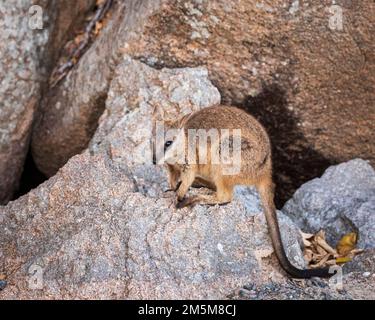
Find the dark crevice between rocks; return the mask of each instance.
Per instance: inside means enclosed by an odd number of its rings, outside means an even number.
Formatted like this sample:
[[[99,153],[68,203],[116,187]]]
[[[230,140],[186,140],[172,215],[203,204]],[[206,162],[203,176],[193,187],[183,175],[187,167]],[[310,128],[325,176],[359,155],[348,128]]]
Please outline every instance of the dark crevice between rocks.
[[[86,130],[87,134],[90,138],[87,142],[87,144],[84,149],[88,147],[92,137],[93,137],[99,125],[99,120],[105,110],[107,98],[108,98],[109,87],[112,80],[112,76],[108,81],[109,85],[107,91],[101,94],[93,100],[91,111],[88,115],[87,119]]]
[[[32,154],[31,148],[30,148],[26,157],[23,170],[18,189],[11,200],[13,201],[26,194],[33,189],[37,187],[49,178],[38,169],[34,161]],[[95,102],[96,109],[94,108],[95,112],[92,112],[89,116],[87,125],[86,130],[87,134],[92,138],[98,128],[99,122],[98,122],[100,117],[103,113],[105,109],[105,104],[107,97],[107,93],[103,94]],[[87,148],[91,139],[87,142],[87,145],[83,149],[83,150]],[[70,158],[79,153],[79,152],[73,154]]]
[[[263,91],[255,97],[248,97],[245,102],[239,106],[257,118],[263,125],[266,129],[270,137],[272,145],[274,178],[276,186],[275,203],[278,208],[282,208],[286,201],[290,199],[298,188],[304,183],[314,178],[321,176],[330,165],[335,164],[334,160],[325,157],[311,146],[298,127],[298,120],[294,115],[287,107],[287,101],[285,92],[276,83],[268,86],[264,86]]]
[[[48,179],[42,172],[40,172],[36,166],[32,157],[31,150],[29,150],[26,158],[22,175],[20,181],[18,190],[13,196],[12,200],[15,200],[22,196],[26,194],[33,189],[37,187],[42,183]]]
[[[26,157],[18,189],[14,194],[11,200],[12,201],[16,200],[41,184],[49,178],[38,169],[34,161],[30,147]],[[45,97],[47,92],[51,90],[48,81],[51,75],[53,67],[58,63],[58,58],[63,57],[67,55],[67,47],[62,46],[58,49],[54,48],[54,44],[50,42],[46,51],[45,56],[42,60],[44,69],[44,80],[41,84],[41,97]],[[98,4],[95,4],[84,13],[86,18],[82,17],[70,26],[70,29],[66,31],[62,41],[63,43],[67,44],[73,41],[75,35],[81,34],[87,24],[88,18],[99,10]],[[88,135],[92,138],[98,126],[98,121],[105,109],[105,104],[108,92],[106,92],[93,103],[96,107],[94,112],[89,114],[87,125],[85,129]],[[52,40],[56,38],[59,30],[54,30]],[[93,39],[88,47],[83,51],[85,53],[96,39]],[[41,110],[38,110],[36,117],[41,116]],[[112,1],[107,1],[111,3],[110,9],[114,7]],[[52,20],[57,20],[57,13],[56,13]],[[50,10],[52,15],[54,10]],[[73,156],[81,151],[80,151],[72,155]],[[57,46],[61,45],[59,42]]]

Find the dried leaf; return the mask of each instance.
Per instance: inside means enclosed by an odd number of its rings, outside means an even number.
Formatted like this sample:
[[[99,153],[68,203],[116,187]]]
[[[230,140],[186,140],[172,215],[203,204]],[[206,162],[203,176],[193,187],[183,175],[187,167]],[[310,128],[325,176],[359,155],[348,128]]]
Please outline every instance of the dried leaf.
[[[327,262],[331,255],[330,254],[326,254],[319,262],[313,265],[310,266],[313,268],[318,268],[322,266]]]
[[[318,238],[317,241],[318,245],[322,248],[327,252],[328,252],[333,255],[337,255],[337,253],[335,249],[334,249],[330,246],[329,245],[325,240],[326,239]]]
[[[352,256],[357,255],[362,253],[366,250],[363,249],[353,249],[350,254],[350,255],[354,255]]]
[[[311,241],[309,241],[305,239],[303,239],[303,243],[305,248],[311,247],[312,245]]]
[[[49,83],[52,88],[56,86],[70,71],[77,63],[89,46],[100,32],[105,24],[106,16],[113,2],[110,0],[96,0],[97,9],[95,14],[91,15],[84,20],[87,22],[85,29],[78,32],[73,39],[67,42],[62,51],[63,53],[53,71]],[[64,70],[61,73],[60,70]]]
[[[324,230],[320,230],[314,237],[315,237],[315,239],[321,238],[321,239],[325,240],[325,234]]]
[[[79,45],[84,39],[85,38],[85,34],[82,33],[80,34],[75,37],[73,41],[74,41],[75,45]]]
[[[320,246],[318,242],[316,242],[315,245],[316,245],[316,249],[319,255],[325,256],[327,252],[324,248]]]
[[[329,266],[336,265],[336,259],[331,259],[327,261],[326,261],[325,265]]]
[[[324,230],[321,230],[314,235],[302,232],[301,233],[305,248],[304,249],[304,257],[308,264],[312,268],[317,268],[326,266],[330,266],[338,264],[343,264],[352,260],[354,256],[363,252],[361,249],[356,249],[358,238],[358,234],[353,232],[347,234],[341,239],[337,245],[337,251],[329,245],[326,241]]]
[[[300,233],[303,239],[309,240],[313,238],[314,236],[314,234],[306,233],[305,233],[302,231],[300,231]]]
[[[313,253],[312,250],[307,249],[306,251],[305,249],[304,256],[305,259],[309,264],[311,260],[312,262],[313,257]]]
[[[94,35],[95,33],[96,37],[100,32],[103,27],[103,23],[99,22],[98,21],[95,25]]]
[[[313,234],[303,233],[305,232],[300,231],[302,238],[304,246],[305,247],[311,247],[312,243],[311,240],[314,236]]]

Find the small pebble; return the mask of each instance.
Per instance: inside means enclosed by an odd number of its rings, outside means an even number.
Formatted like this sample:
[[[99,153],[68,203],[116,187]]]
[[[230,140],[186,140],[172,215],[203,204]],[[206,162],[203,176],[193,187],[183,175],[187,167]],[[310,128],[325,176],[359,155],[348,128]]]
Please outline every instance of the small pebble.
[[[249,290],[244,289],[240,289],[239,292],[239,296],[243,297],[247,297],[249,292],[247,291]]]
[[[3,280],[0,280],[0,291],[2,291],[7,285],[7,281]]]
[[[328,284],[321,279],[317,278],[311,278],[313,279],[309,280],[309,283],[311,283],[311,285],[322,288],[327,288],[328,286]]]
[[[369,272],[365,272],[364,271],[363,276],[367,278],[368,277],[370,277],[371,273]]]
[[[251,285],[244,285],[243,288],[250,291],[251,290],[255,289],[255,285],[253,284],[249,284]]]

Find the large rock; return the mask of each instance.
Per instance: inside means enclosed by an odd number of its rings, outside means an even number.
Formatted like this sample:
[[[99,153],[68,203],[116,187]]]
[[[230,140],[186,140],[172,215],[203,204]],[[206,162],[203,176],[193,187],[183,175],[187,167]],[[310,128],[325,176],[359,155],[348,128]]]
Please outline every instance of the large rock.
[[[103,149],[110,153],[111,158],[115,160],[120,164],[131,169],[138,188],[141,192],[151,196],[159,196],[160,183],[164,189],[169,188],[163,178],[166,173],[159,169],[155,170],[152,160],[151,135],[155,124],[160,122],[174,120],[190,112],[199,110],[201,108],[220,103],[220,94],[208,79],[208,74],[206,68],[184,69],[163,69],[161,72],[146,65],[126,57],[116,70],[115,75],[116,81],[112,82],[108,96],[106,109],[99,121],[100,125],[90,144],[90,150],[97,151]]]
[[[344,273],[355,272],[363,274],[364,273],[366,277],[370,277],[369,276],[373,278],[373,282],[375,283],[375,249],[368,249],[370,250],[365,250],[365,252],[361,254],[354,257],[352,261],[344,265]]]
[[[336,245],[340,238],[347,233],[359,230],[359,247],[364,248],[375,248],[375,171],[368,162],[360,159],[356,159],[336,166],[329,167],[321,178],[317,178],[303,185],[297,190],[292,199],[287,202],[282,211],[290,217],[303,230],[309,232],[316,232],[323,228],[331,245]]]
[[[97,2],[96,0],[68,0],[60,1],[57,0],[53,1],[48,1],[48,4],[44,5],[43,7],[49,16],[51,26],[51,30],[47,50],[47,60],[42,64],[44,65],[48,62],[48,69],[54,68],[60,55],[62,47],[71,39],[77,31],[82,29],[88,14],[93,12],[93,10]]]
[[[357,157],[371,160],[375,164],[373,141],[375,137],[375,114],[373,110],[375,74],[374,53],[374,23],[373,4],[372,0],[356,1],[339,0],[334,7],[331,1],[291,1],[277,0],[267,4],[261,1],[249,0],[183,0],[130,0],[118,6],[112,22],[108,26],[101,38],[80,62],[76,70],[43,102],[45,117],[37,128],[33,140],[33,152],[39,168],[48,175],[52,175],[72,156],[85,148],[96,126],[96,120],[103,109],[112,69],[118,62],[118,54],[121,50],[155,68],[193,67],[203,65],[207,66],[211,80],[221,93],[224,102],[248,107],[250,111],[259,114],[272,136],[279,193],[285,193],[318,174],[332,162],[341,162]],[[334,13],[339,18],[341,9],[343,21],[342,30],[339,21],[334,19]]]
[[[138,33],[142,34],[143,19],[147,19],[154,7],[158,7],[158,1],[136,1],[132,0],[125,3],[121,1],[115,1],[117,10],[113,14],[113,18],[104,29],[91,47],[80,60],[78,64],[61,83],[61,85],[49,90],[43,98],[41,105],[41,116],[37,119],[32,139],[32,154],[38,169],[48,176],[52,176],[61,167],[74,155],[85,149],[96,129],[98,120],[105,108],[105,103],[114,70],[118,63],[122,53],[120,49],[128,41],[137,37]]]
[[[88,149],[73,158],[53,177],[28,194],[0,209],[0,246],[1,272],[6,274],[8,285],[0,294],[0,298],[153,298],[224,298],[235,289],[248,282],[265,283],[271,280],[284,281],[275,258],[266,260],[273,252],[264,217],[260,209],[257,196],[252,189],[240,188],[236,191],[236,199],[227,206],[199,206],[175,210],[175,194],[162,193],[167,183],[163,168],[150,165],[147,155],[141,156],[149,147],[151,131],[149,127],[154,115],[168,117],[216,104],[220,99],[219,91],[207,80],[207,72],[204,68],[156,70],[126,57],[117,69],[109,91],[106,107],[96,134]],[[299,244],[299,232],[289,218],[279,213],[284,242],[290,259],[298,266],[304,265]]]
[[[39,101],[41,89],[53,62],[57,56],[62,44],[73,24],[83,18],[76,18],[90,8],[94,1],[90,0],[74,0],[65,1],[63,6],[61,2],[35,1],[1,1],[0,6],[0,25],[2,29],[0,36],[0,165],[0,204],[5,203],[11,198],[13,193],[17,189],[24,161],[28,148],[32,125]],[[38,4],[44,9],[42,13],[43,22],[42,29],[35,29],[31,28],[36,20],[36,11],[28,11],[34,4]]]
[[[0,10],[2,32],[0,34],[0,150],[0,204],[9,200],[17,186],[28,145],[33,116],[39,99],[40,85],[39,52],[48,40],[48,29],[40,30],[33,30],[29,28],[29,8],[33,5],[33,1],[1,1]]]

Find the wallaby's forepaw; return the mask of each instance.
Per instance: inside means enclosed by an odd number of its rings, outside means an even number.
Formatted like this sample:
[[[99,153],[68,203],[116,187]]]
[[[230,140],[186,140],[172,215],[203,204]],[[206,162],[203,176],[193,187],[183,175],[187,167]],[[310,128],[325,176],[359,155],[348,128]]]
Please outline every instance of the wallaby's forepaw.
[[[194,197],[187,197],[189,198],[184,198],[180,200],[179,199],[176,205],[176,208],[179,209],[186,207],[191,206],[195,204],[196,200]]]
[[[170,192],[177,192],[177,191],[179,188],[181,184],[181,181],[179,181],[176,186],[176,187],[169,188],[164,191],[165,193]]]
[[[179,188],[182,182],[183,181],[179,181],[176,186],[174,190],[176,193]]]

